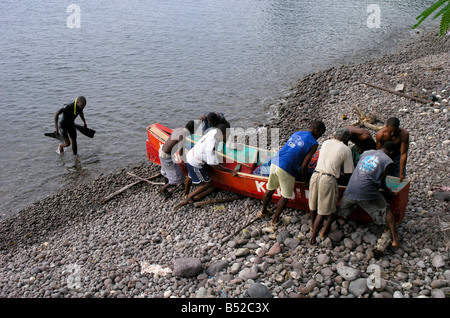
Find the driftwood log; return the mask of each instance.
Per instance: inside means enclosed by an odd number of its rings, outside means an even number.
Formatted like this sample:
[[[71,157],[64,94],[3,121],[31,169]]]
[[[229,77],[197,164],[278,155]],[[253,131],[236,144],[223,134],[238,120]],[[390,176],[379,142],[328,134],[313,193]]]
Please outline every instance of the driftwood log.
[[[360,82],[356,84],[363,84],[374,88],[388,92],[402,97],[408,98],[415,101],[426,104],[430,103],[430,101],[419,98],[412,96],[396,91],[395,91],[388,89],[372,84],[364,82]]]
[[[382,126],[377,126],[372,124],[371,121],[374,120],[370,118],[365,114],[360,109],[357,104],[353,106],[354,109],[358,118],[359,119],[355,122],[350,124],[350,126],[364,126],[367,128],[369,128],[377,131],[382,129],[384,127]]]
[[[205,201],[197,202],[193,203],[195,207],[199,207],[212,204],[229,202],[234,201],[243,197],[239,196],[235,196],[235,197],[219,199],[213,199]]]
[[[133,186],[138,184],[142,182],[143,182],[143,180],[139,180],[134,182],[130,184],[129,184],[115,192],[109,195],[102,200],[102,204],[103,204],[107,202],[117,195],[125,191]]]
[[[199,202],[194,202],[194,207],[200,207],[212,204],[220,203],[224,203],[234,201],[238,199],[243,198],[242,196],[236,196],[229,198],[218,199],[214,199],[203,201],[198,201],[199,200],[204,197],[211,193],[216,189],[212,187],[211,187],[203,193],[194,197],[194,201],[197,201]],[[189,201],[184,199],[179,203],[173,207],[174,212],[175,211],[188,204],[189,204]]]
[[[127,172],[127,174],[136,178],[137,178],[142,181],[152,185],[165,185],[165,183],[155,182],[150,181],[150,180],[155,178],[161,176],[161,173],[158,174],[150,177],[146,179],[138,176],[130,172]]]
[[[241,232],[243,230],[257,221],[262,218],[261,216],[257,216],[257,217],[247,223],[236,231],[234,232],[230,235],[226,237],[222,240],[222,243],[224,243],[234,236]]]
[[[105,197],[101,202],[104,204],[110,200],[117,195],[138,184],[142,182],[150,182],[149,179],[153,179],[158,177],[162,175],[159,173],[146,179],[138,177],[139,178],[141,178],[139,180],[127,185],[111,194]],[[128,171],[127,173],[130,174]],[[131,175],[136,176],[132,174],[131,174]]]

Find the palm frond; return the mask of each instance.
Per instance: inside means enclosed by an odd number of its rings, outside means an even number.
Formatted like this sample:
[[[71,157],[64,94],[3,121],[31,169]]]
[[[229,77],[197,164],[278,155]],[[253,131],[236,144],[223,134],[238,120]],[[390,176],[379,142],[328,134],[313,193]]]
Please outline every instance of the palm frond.
[[[444,36],[449,29],[450,27],[450,3],[446,6],[447,8],[447,9],[442,15],[440,25],[440,36]]]
[[[450,10],[450,0],[449,3],[440,10],[433,18],[434,19],[435,19],[445,12],[449,10]]]
[[[443,6],[443,8],[432,18],[435,19],[441,15],[440,30],[439,35],[442,36],[449,30],[450,24],[450,0],[440,0],[435,3],[422,12],[422,13],[415,19],[419,21],[411,28],[415,29],[425,20],[440,7]]]

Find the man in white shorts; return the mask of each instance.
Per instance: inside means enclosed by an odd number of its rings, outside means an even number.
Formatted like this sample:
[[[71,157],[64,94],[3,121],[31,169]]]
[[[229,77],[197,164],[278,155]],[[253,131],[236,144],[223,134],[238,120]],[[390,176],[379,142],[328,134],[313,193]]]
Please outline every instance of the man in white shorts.
[[[309,204],[311,219],[312,234],[310,240],[310,244],[313,244],[320,227],[322,227],[324,218],[335,212],[338,200],[338,184],[337,180],[341,175],[341,171],[345,175],[350,176],[354,169],[352,154],[350,149],[347,144],[350,134],[348,129],[344,128],[340,128],[335,131],[334,138],[324,142],[321,148],[317,165],[310,181],[309,192]]]

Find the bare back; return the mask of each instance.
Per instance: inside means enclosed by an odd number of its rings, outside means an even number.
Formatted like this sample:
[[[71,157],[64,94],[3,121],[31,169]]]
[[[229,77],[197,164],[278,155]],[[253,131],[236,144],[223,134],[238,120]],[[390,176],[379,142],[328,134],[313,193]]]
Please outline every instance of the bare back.
[[[345,126],[345,128],[349,130],[350,134],[349,139],[349,141],[353,142],[354,144],[364,150],[367,150],[371,148],[374,148],[375,144],[375,142],[372,136],[368,130],[361,128],[353,126]]]

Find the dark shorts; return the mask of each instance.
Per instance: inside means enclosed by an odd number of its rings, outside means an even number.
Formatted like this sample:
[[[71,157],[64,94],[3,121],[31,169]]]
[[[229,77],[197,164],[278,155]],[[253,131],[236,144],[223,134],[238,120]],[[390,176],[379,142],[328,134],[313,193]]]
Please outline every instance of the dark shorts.
[[[399,155],[393,159],[393,164],[392,169],[389,175],[397,177],[401,176],[400,175],[400,160],[401,156]],[[404,169],[404,176],[406,176],[406,166]]]
[[[348,217],[355,209],[358,205],[360,207],[370,215],[376,224],[386,224],[386,212],[389,206],[383,197],[373,200],[352,200],[344,195],[337,209],[336,214],[344,217]]]
[[[72,139],[76,139],[77,135],[75,125],[70,125],[72,126],[66,125],[61,125],[59,122],[59,134],[60,134],[64,137],[62,138],[66,138],[70,137]]]
[[[199,184],[203,182],[207,182],[211,181],[211,178],[208,173],[204,167],[198,168],[193,166],[188,163],[187,164],[188,170],[188,174],[191,179],[193,184]]]

